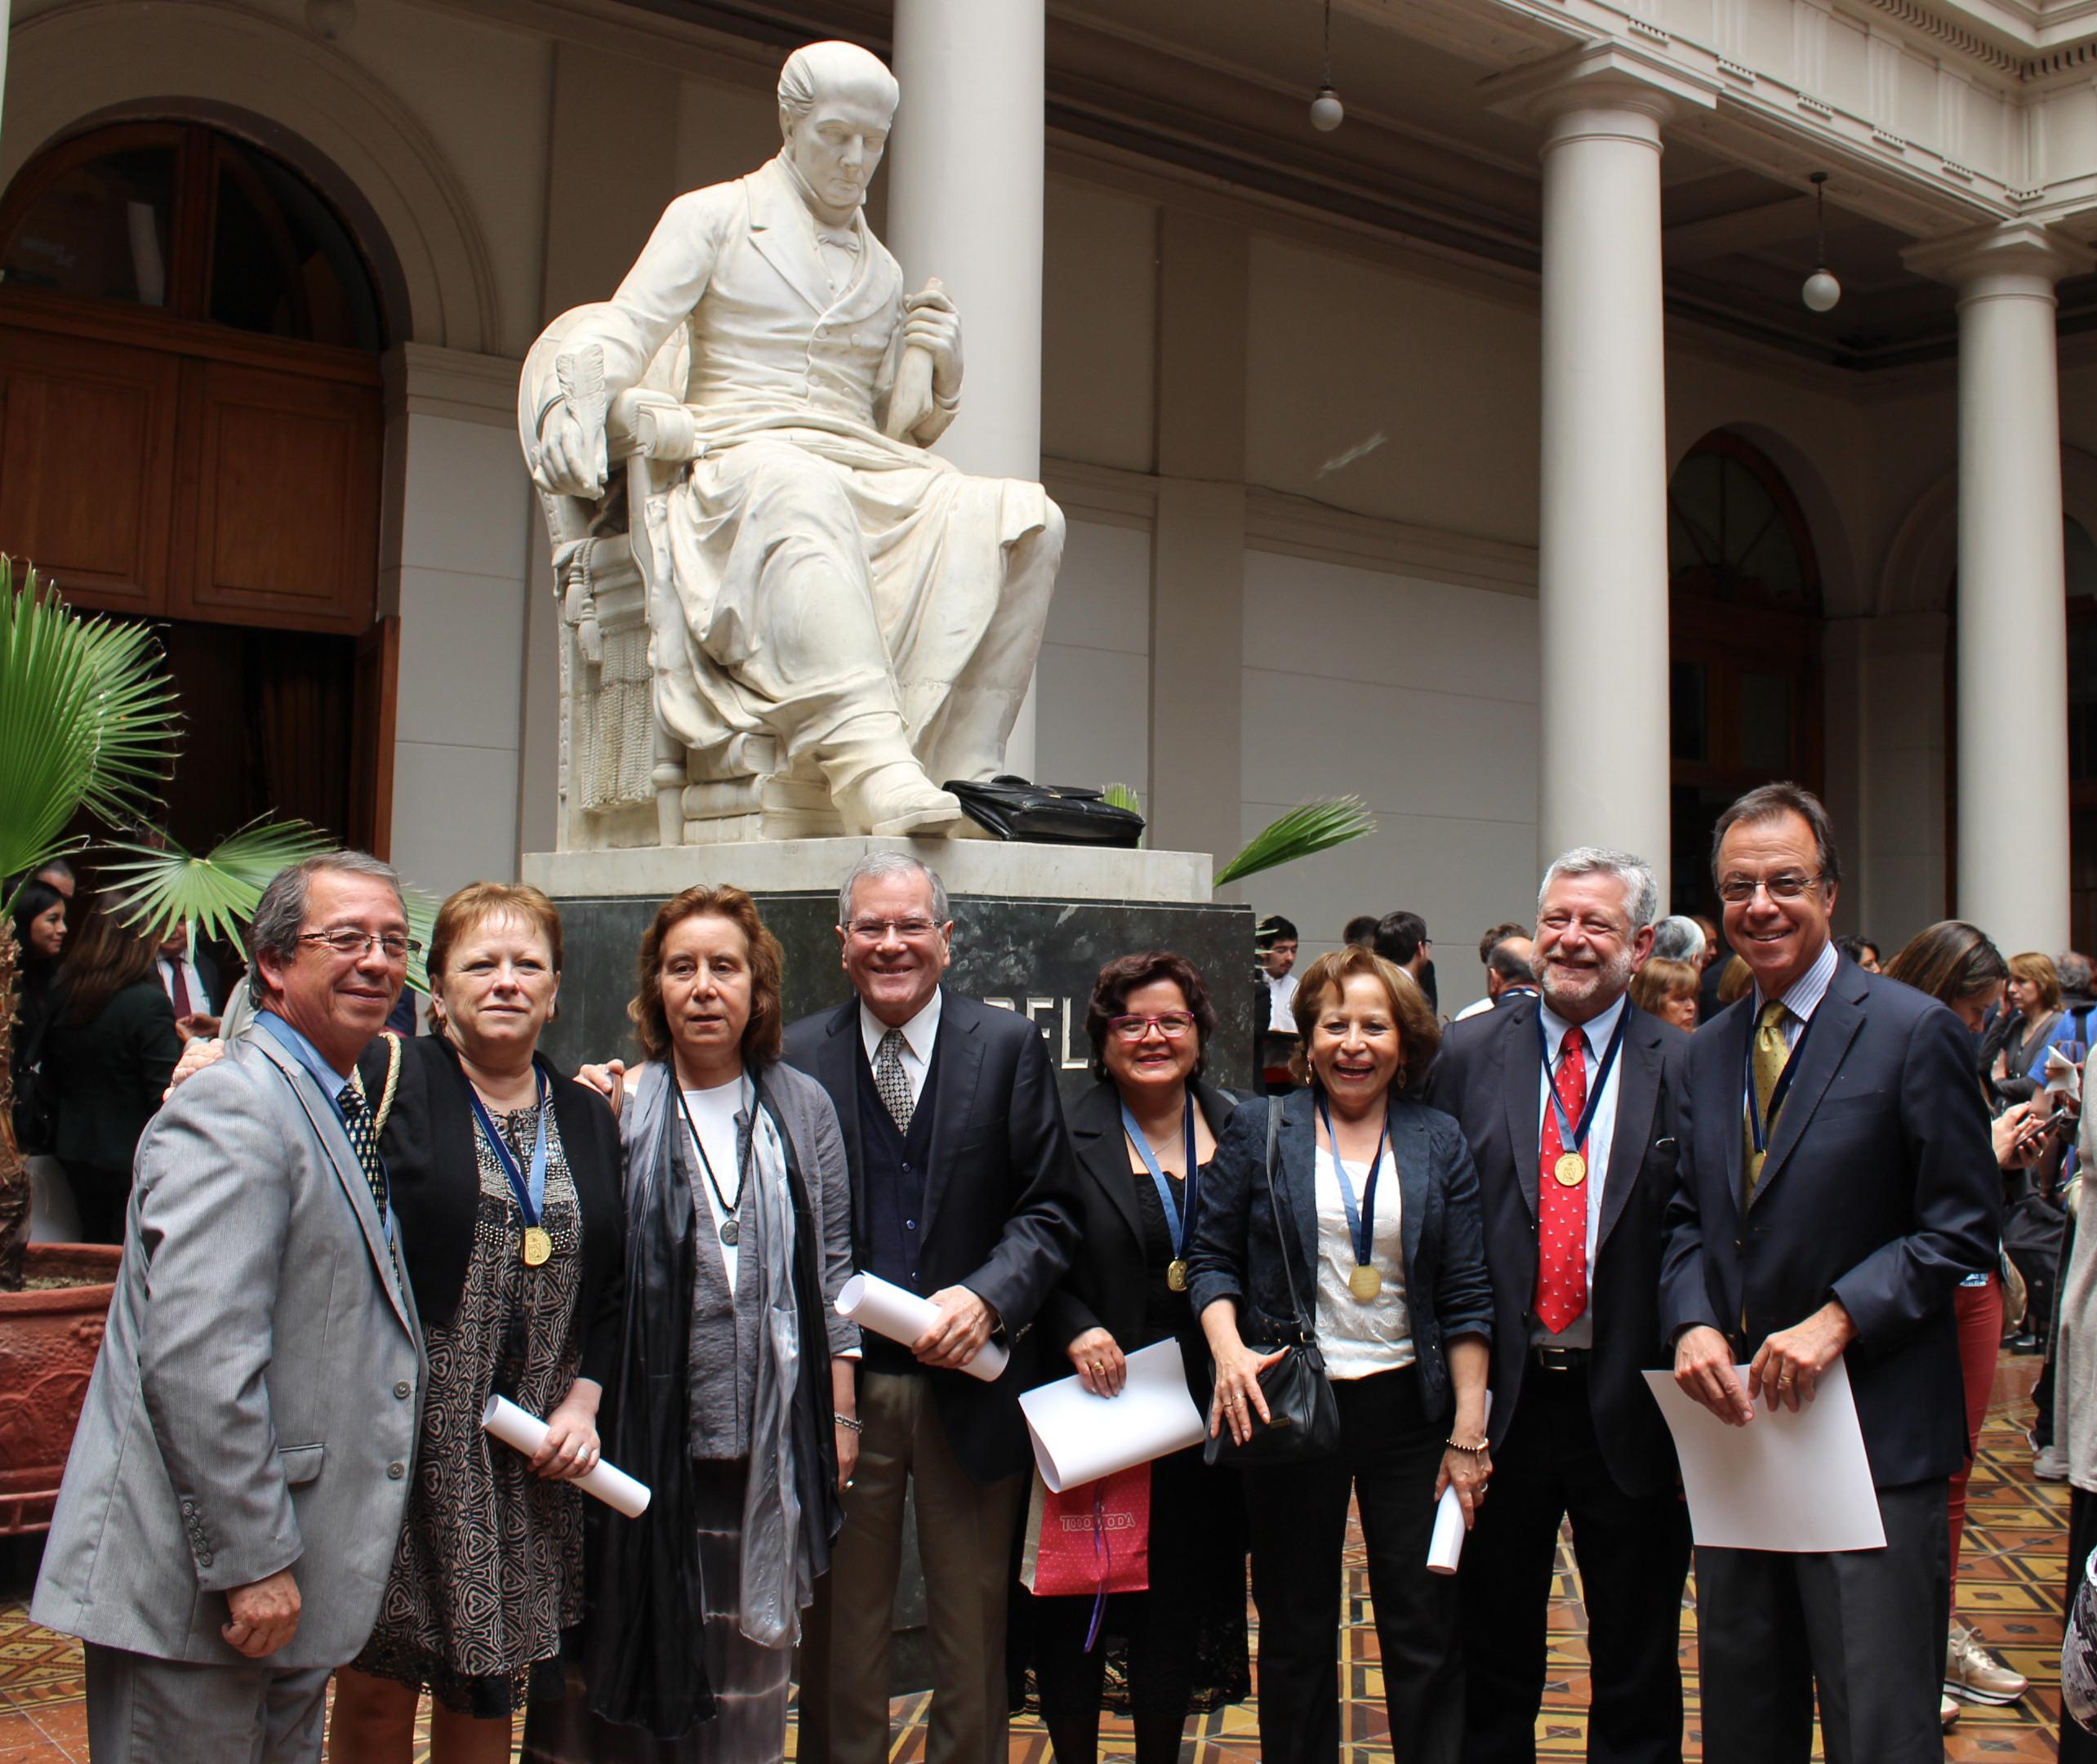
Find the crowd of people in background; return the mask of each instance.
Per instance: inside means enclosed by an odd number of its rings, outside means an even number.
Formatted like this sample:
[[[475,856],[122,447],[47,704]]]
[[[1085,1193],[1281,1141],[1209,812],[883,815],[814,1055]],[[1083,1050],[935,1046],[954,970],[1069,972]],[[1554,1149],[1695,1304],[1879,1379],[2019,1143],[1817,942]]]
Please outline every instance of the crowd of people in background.
[[[1010,1711],[1031,1700],[1068,1764],[1097,1757],[1102,1707],[1127,1709],[1140,1764],[1177,1759],[1191,1714],[1258,1692],[1262,1754],[1277,1763],[1338,1757],[1343,1545],[1358,1514],[1392,1745],[1407,1760],[1532,1760],[1556,1549],[1569,1517],[1587,1616],[1592,1757],[1681,1757],[1680,1612],[1692,1550],[1672,1441],[1643,1376],[1656,1368],[1729,1425],[1808,1401],[1839,1358],[1847,1368],[1890,1548],[1878,1552],[1696,1551],[1706,1758],[1803,1764],[1817,1712],[1831,1761],[1934,1759],[1958,1700],[2012,1702],[2028,1688],[1956,1616],[1966,1480],[2001,1348],[2043,1353],[2034,1473],[2071,1482],[2071,1598],[2097,1551],[2097,1386],[2078,1344],[2097,1324],[2097,1240],[2074,1225],[2092,991],[2086,957],[2001,952],[1980,927],[1944,920],[1892,954],[1832,929],[1841,876],[1832,827],[1810,794],[1786,784],[1750,792],[1719,820],[1709,877],[1722,919],[1663,915],[1652,870],[1634,854],[1582,846],[1547,866],[1534,911],[1479,938],[1482,996],[1444,1013],[1427,923],[1409,910],[1358,917],[1315,960],[1280,915],[1258,922],[1249,1067],[1221,1066],[1222,982],[1171,950],[1131,951],[1102,968],[1084,1011],[1092,1084],[1066,1110],[1035,1025],[949,987],[953,929],[944,884],[915,857],[870,854],[840,882],[836,1008],[786,1022],[783,954],[756,901],[732,885],[691,888],[661,905],[638,945],[630,1015],[641,1055],[558,1072],[540,1049],[563,983],[560,913],[533,888],[478,882],[444,902],[427,951],[429,1033],[398,1032],[412,939],[392,871],[356,853],[307,859],[270,884],[230,998],[211,953],[149,932],[57,866],[18,891],[17,1133],[59,1160],[86,1240],[124,1245],[116,1294],[31,1614],[86,1641],[90,1737],[97,1761],[318,1757],[407,1762],[424,1693],[437,1764],[523,1757],[545,1764],[781,1757],[797,1683],[799,1757],[870,1764],[889,1755],[893,1614],[909,1533],[923,1567],[933,1759],[1001,1758]],[[1018,1394],[1059,1376],[1113,1398],[1140,1348],[1176,1342],[1209,1439],[1151,1465],[1148,1591],[1039,1597],[1021,1584],[1032,1462]],[[933,1321],[907,1345],[858,1330],[836,1307],[855,1272],[922,1297]],[[1427,1570],[1436,1504],[1450,1490],[1471,1535],[1458,1575]],[[653,1490],[637,1520],[581,1497],[603,1462]],[[483,1431],[496,1398],[545,1423],[529,1451]],[[962,1370],[995,1342],[1008,1369],[987,1382]],[[2097,1713],[2097,1580],[2083,1660]],[[2069,1724],[2060,1756],[2097,1757],[2097,1740]]]

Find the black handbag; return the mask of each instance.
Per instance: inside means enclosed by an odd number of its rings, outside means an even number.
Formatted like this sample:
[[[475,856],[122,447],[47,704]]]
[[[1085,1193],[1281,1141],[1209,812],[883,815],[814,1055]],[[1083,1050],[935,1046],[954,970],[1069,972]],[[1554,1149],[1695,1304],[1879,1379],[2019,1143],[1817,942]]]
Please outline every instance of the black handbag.
[[[1293,1340],[1250,1349],[1261,1355],[1282,1350],[1282,1356],[1258,1374],[1258,1383],[1271,1419],[1263,1425],[1254,1413],[1248,1417],[1253,1430],[1244,1445],[1236,1443],[1225,1426],[1204,1444],[1204,1463],[1257,1468],[1332,1455],[1340,1443],[1340,1424],[1336,1401],[1311,1317],[1305,1312],[1296,1290],[1278,1199],[1276,1171],[1282,1098],[1269,1098],[1266,1157],[1270,1202],[1293,1318]]]
[[[1000,840],[1135,849],[1146,824],[1140,814],[1106,802],[1101,790],[1039,784],[1006,773],[986,782],[949,781],[942,786],[958,798],[970,818]]]

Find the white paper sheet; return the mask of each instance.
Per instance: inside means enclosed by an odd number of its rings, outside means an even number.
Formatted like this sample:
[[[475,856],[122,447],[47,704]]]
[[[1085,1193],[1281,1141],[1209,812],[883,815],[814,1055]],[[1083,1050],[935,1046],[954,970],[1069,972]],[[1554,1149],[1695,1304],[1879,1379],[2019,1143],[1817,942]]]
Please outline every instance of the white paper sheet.
[[[1426,1564],[1430,1572],[1442,1575],[1453,1575],[1457,1572],[1467,1533],[1460,1498],[1453,1486],[1445,1488],[1439,1499]],[[1489,1389],[1485,1398],[1485,1416],[1489,1424],[1494,1395]]]
[[[574,1481],[577,1486],[629,1518],[637,1518],[647,1510],[652,1496],[648,1486],[602,1460],[594,1470]],[[545,1423],[502,1396],[491,1396],[483,1411],[483,1426],[488,1433],[528,1457],[538,1452],[548,1430]]]
[[[840,1316],[907,1347],[919,1339],[937,1321],[937,1308],[932,1302],[875,1276],[862,1272],[852,1275],[841,1290],[834,1307]],[[988,1341],[961,1370],[983,1382],[994,1382],[1004,1371],[1009,1358],[1005,1347]]]
[[[1697,1545],[1789,1552],[1816,1552],[1885,1547],[1885,1535],[1845,1366],[1839,1358],[1818,1381],[1816,1396],[1796,1414],[1773,1407],[1765,1396],[1755,1403],[1754,1419],[1743,1428],[1728,1425],[1678,1388],[1670,1371],[1645,1373],[1675,1440]],[[1747,1390],[1748,1367],[1734,1369],[1743,1393]]]
[[[1188,1392],[1179,1345],[1169,1339],[1126,1356],[1127,1380],[1120,1395],[1107,1398],[1089,1393],[1075,1375],[1024,1392],[1020,1398],[1043,1482],[1057,1493],[1195,1445],[1206,1435],[1206,1421]]]
[[[2046,1094],[2057,1097],[2065,1102],[2079,1103],[2081,1099],[2081,1071],[2076,1063],[2062,1053],[2058,1046],[2050,1046],[2044,1063],[2044,1089]]]

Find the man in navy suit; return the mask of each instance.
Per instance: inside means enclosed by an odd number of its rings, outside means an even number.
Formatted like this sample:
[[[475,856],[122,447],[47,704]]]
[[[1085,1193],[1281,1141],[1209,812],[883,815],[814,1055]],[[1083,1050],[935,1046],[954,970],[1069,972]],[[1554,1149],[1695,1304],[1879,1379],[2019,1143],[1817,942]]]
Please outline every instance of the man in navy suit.
[[[1661,1307],[1680,1387],[1730,1425],[1754,1425],[1754,1403],[1798,1410],[1838,1358],[1846,1364],[1887,1540],[1885,1548],[1827,1553],[1701,1548],[1696,1552],[1705,1757],[1714,1764],[1803,1764],[1809,1756],[1816,1695],[1829,1764],[1940,1764],[1939,1703],[1949,1611],[1947,1481],[1966,1453],[1963,1391],[1952,1297],[1964,1275],[1991,1267],[1997,1254],[2000,1186],[1969,1035],[1946,1007],[1841,957],[1829,939],[1840,871],[1827,813],[1814,795],[1787,782],[1749,791],[1718,820],[1712,860],[1728,940],[1752,969],[1755,988],[1693,1038],[1681,1180],[1669,1212]]]
[[[1666,1363],[1657,1316],[1663,1215],[1675,1185],[1686,1035],[1640,1010],[1627,996],[1631,973],[1650,947],[1658,892],[1650,867],[1628,853],[1581,847],[1553,861],[1540,889],[1533,964],[1542,990],[1451,1027],[1430,1074],[1427,1100],[1459,1119],[1477,1165],[1495,1312],[1490,1496],[1467,1544],[1459,1584],[1466,1675],[1466,1764],[1532,1764],[1546,1668],[1547,1611],[1561,1522],[1571,1515],[1586,1610],[1592,1686],[1587,1756],[1596,1764],[1680,1764],[1683,1721],[1678,1627],[1690,1544],[1672,1443],[1642,1373]]]
[[[933,1689],[928,1764],[983,1764],[1006,1755],[1005,1623],[1013,1534],[1025,1503],[1031,1454],[1017,1396],[1040,1375],[1029,1327],[1068,1267],[1078,1235],[1075,1171],[1045,1042],[1031,1019],[946,990],[952,925],[941,879],[913,857],[884,851],[862,858],[841,889],[838,932],[854,996],[838,1009],[802,1019],[786,1031],[785,1058],[823,1084],[837,1111],[850,1169],[856,1266],[931,1300],[938,1321],[910,1348],[868,1334],[856,1385],[862,1450],[844,1499],[846,1521],[809,1618],[803,1649],[800,1757],[821,1764],[879,1764],[889,1756],[888,1692],[891,1619],[906,1512],[914,1513],[924,1573]],[[960,1370],[995,1333],[1011,1345],[1011,1365],[994,1384]]]

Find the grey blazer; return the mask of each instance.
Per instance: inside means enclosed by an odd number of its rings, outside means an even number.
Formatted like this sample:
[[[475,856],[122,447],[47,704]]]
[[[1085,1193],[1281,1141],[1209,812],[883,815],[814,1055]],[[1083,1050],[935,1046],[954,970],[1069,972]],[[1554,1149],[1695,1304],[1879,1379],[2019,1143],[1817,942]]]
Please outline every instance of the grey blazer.
[[[303,1601],[296,1636],[267,1662],[281,1669],[337,1666],[358,1654],[374,1623],[403,1520],[424,1380],[413,1298],[396,1272],[370,1195],[334,1107],[310,1076],[265,1036],[232,1043],[226,1057],[184,1085],[153,1120],[140,1144],[124,1250],[102,1345],[76,1433],[31,1606],[35,1622],[99,1644],[159,1658],[226,1666],[245,1663],[220,1637],[229,1591],[292,1568]]]

